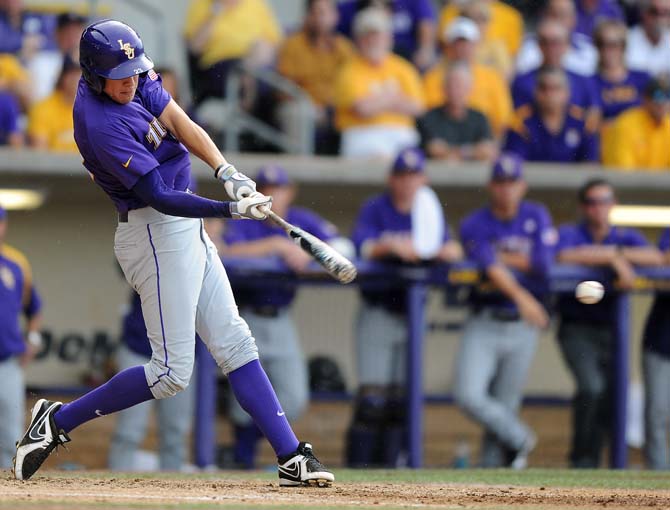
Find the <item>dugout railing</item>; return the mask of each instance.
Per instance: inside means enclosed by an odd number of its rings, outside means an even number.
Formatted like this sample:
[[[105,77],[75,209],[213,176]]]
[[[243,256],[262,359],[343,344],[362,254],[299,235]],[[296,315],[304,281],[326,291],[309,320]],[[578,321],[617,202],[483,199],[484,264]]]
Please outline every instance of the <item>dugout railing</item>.
[[[426,328],[425,311],[428,288],[454,288],[477,285],[479,273],[473,265],[467,262],[453,265],[400,266],[358,261],[359,276],[353,285],[405,287],[408,297],[407,319],[408,331],[407,356],[407,397],[408,467],[419,468],[423,466],[424,421],[423,358]],[[625,469],[628,464],[628,451],[626,440],[627,395],[629,382],[630,336],[630,292],[620,290],[613,285],[612,271],[556,264],[550,271],[551,290],[555,293],[572,293],[579,281],[596,280],[603,282],[606,292],[614,293],[616,306],[615,337],[612,354],[613,386],[613,418],[610,449],[610,468]],[[224,260],[232,285],[276,285],[289,284],[329,286],[339,285],[316,266],[312,272],[297,277],[275,259],[250,259],[228,258]],[[210,356],[199,356],[200,361],[197,379],[199,397],[196,408],[195,433],[197,440],[194,446],[195,461],[198,466],[213,466],[216,447],[215,426],[216,379],[218,372]],[[670,267],[639,269],[633,292],[670,291]]]

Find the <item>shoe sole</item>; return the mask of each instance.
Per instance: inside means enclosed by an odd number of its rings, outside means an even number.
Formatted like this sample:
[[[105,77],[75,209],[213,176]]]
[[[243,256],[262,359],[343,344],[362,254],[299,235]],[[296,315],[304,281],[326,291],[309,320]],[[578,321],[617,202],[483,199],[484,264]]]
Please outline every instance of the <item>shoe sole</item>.
[[[332,486],[333,481],[327,479],[321,478],[315,478],[298,482],[284,479],[280,479],[279,483],[280,487],[309,487],[326,488]]]

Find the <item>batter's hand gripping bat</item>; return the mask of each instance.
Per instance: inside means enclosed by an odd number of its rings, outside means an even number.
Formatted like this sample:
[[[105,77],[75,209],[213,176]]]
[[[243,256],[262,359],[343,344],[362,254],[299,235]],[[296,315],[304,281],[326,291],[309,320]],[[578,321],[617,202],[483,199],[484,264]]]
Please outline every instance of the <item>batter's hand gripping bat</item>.
[[[289,237],[315,260],[332,276],[341,283],[346,284],[351,282],[357,277],[357,271],[354,265],[350,261],[327,244],[313,235],[298,227],[288,222],[266,207],[259,207],[274,223],[283,228]]]

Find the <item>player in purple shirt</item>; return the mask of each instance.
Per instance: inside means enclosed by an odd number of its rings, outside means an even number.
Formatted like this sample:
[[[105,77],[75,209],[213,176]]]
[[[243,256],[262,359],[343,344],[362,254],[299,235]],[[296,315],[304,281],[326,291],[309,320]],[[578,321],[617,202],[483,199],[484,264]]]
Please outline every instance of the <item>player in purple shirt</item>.
[[[558,309],[561,319],[558,335],[559,344],[565,361],[576,382],[576,391],[573,402],[573,437],[569,459],[572,467],[595,468],[599,466],[603,443],[611,422],[610,403],[611,376],[610,359],[613,337],[612,325],[615,321],[615,296],[608,292],[600,303],[589,305],[579,303],[573,295],[564,295],[559,298]],[[656,265],[661,263],[661,255],[654,247],[650,246],[640,232],[631,228],[614,227],[609,222],[609,214],[615,202],[614,190],[606,180],[595,179],[585,183],[577,193],[582,219],[581,223],[562,226],[559,230],[559,243],[557,249],[557,261],[563,263],[612,268],[621,288],[631,288],[635,277],[634,265]]]
[[[597,161],[599,157],[599,140],[597,135],[588,130],[581,111],[574,111],[568,100],[569,95],[568,84],[565,72],[559,68],[544,68],[538,72],[534,105],[517,111],[517,120],[507,134],[503,150],[515,153],[528,161],[575,162]]]
[[[240,309],[240,314],[254,331],[261,360],[283,406],[283,410],[291,421],[299,418],[308,404],[309,390],[306,366],[297,329],[291,316],[290,307],[296,295],[296,285],[289,282],[272,287],[243,285],[235,289],[236,300]],[[286,265],[288,270],[303,272],[313,260],[291,240],[287,238],[283,229],[269,220],[250,224],[239,222],[227,222],[224,232],[222,254],[237,257],[276,257]],[[255,178],[257,187],[262,193],[273,196],[273,210],[288,221],[327,242],[337,239],[337,230],[334,226],[310,210],[292,205],[296,194],[296,189],[284,168],[276,165],[266,165],[259,170]],[[237,466],[247,469],[253,468],[260,433],[246,412],[235,402],[231,402],[230,416],[234,426],[235,443],[234,448],[234,459]]]
[[[644,449],[647,466],[652,469],[661,470],[670,470],[670,451],[668,445],[668,423],[670,423],[670,399],[668,399],[668,389],[670,385],[670,312],[670,294],[666,292],[658,292],[648,316],[643,335],[643,372],[645,388],[645,444]],[[663,254],[666,266],[670,261],[670,228],[665,228],[661,234],[658,245]]]
[[[392,15],[394,31],[394,52],[413,62],[419,69],[424,70],[434,64],[436,48],[436,15],[434,7],[430,0],[386,0],[382,3],[388,7]],[[344,0],[337,3],[339,15],[338,31],[351,38],[354,18],[359,11],[375,3],[369,0]]]
[[[32,358],[41,347],[42,339],[39,330],[41,319],[41,301],[34,285],[30,265],[22,253],[4,243],[8,225],[7,213],[0,205],[0,379],[3,385],[3,390],[0,394],[0,469],[11,468],[14,449],[14,442],[22,430],[24,423],[23,413],[25,408],[25,388],[23,374],[23,368]],[[26,336],[21,330],[21,315],[26,317]]]
[[[403,447],[404,421],[404,401],[402,393],[405,377],[405,353],[407,337],[406,306],[406,289],[399,284],[395,287],[379,289],[361,286],[362,300],[356,322],[357,369],[359,386],[353,418],[347,436],[347,464],[353,467],[376,465],[395,467]],[[352,239],[361,258],[382,261],[393,264],[414,264],[421,261],[413,242],[412,212],[414,201],[421,187],[427,183],[424,153],[420,150],[411,148],[400,152],[393,163],[388,180],[387,191],[366,201],[361,208],[353,230]],[[457,241],[451,239],[449,232],[445,229],[442,244],[435,259],[444,263],[462,259],[462,251]]]
[[[255,191],[255,183],[228,163],[205,131],[192,121],[164,90],[138,35],[131,27],[115,20],[103,20],[86,27],[79,42],[82,76],[74,107],[75,140],[91,177],[111,199],[120,215],[113,249],[129,284],[140,294],[144,318],[153,353],[149,363],[124,370],[103,385],[68,404],[40,399],[35,405],[28,430],[18,444],[13,473],[19,479],[29,479],[57,445],[70,441],[69,432],[88,420],[134,406],[150,399],[171,397],[188,386],[194,363],[194,344],[197,331],[229,381],[234,394],[270,442],[278,458],[280,486],[329,485],[335,477],[314,457],[310,443],[298,442],[259,360],[256,344],[247,324],[239,315],[227,276],[215,247],[204,230],[202,217],[265,219],[272,199]],[[233,202],[210,200],[186,192],[190,177],[189,150],[212,167]]]
[[[521,160],[516,154],[503,153],[494,165],[488,187],[490,204],[472,213],[462,221],[460,231],[466,257],[476,263],[482,274],[482,284],[471,293],[471,313],[465,325],[456,361],[454,395],[458,406],[486,430],[481,451],[481,466],[498,467],[505,465],[518,469],[526,467],[528,455],[536,444],[535,434],[517,415],[527,374],[533,358],[540,330],[547,327],[549,319],[544,303],[548,296],[548,272],[557,235],[545,206],[522,199],[528,189],[523,177]]]

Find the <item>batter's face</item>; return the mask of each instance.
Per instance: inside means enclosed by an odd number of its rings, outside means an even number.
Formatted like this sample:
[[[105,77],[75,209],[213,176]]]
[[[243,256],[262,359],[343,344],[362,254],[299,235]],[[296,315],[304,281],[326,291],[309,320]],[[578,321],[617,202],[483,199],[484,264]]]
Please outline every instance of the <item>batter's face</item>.
[[[130,77],[121,79],[105,79],[105,86],[103,90],[112,100],[120,104],[125,104],[130,103],[133,99],[138,85],[139,77],[136,75]]]

